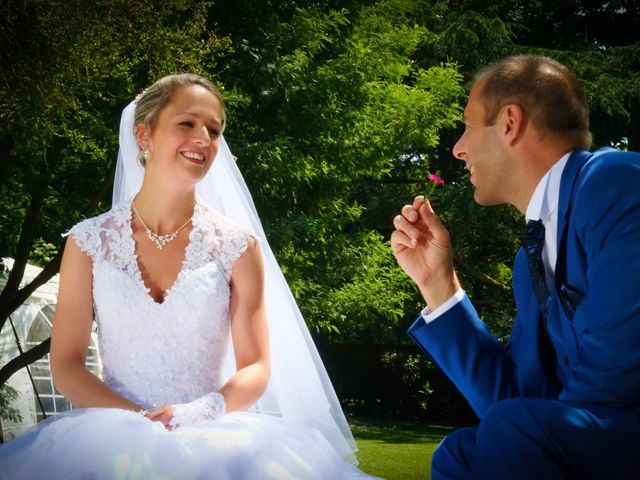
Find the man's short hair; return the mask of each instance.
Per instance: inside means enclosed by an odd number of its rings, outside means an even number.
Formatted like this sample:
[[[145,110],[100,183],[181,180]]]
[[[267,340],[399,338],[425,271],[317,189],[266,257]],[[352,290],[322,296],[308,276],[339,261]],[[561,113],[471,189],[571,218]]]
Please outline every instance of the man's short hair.
[[[589,109],[582,87],[566,66],[548,57],[535,55],[518,55],[505,58],[487,67],[476,74],[474,82],[483,81],[483,86],[478,95],[485,107],[485,125],[493,125],[502,107],[511,103],[520,105],[528,115],[533,124],[544,132],[556,137],[572,141],[574,149],[589,149],[593,140],[589,127]]]

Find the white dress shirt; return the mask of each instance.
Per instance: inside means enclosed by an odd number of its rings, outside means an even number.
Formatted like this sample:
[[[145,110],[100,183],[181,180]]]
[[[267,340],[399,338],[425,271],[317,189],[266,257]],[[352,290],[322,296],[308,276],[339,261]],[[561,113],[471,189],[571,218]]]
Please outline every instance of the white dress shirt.
[[[542,255],[545,268],[545,279],[548,287],[552,288],[557,256],[557,244],[558,208],[561,178],[564,169],[571,152],[561,157],[540,180],[529,202],[525,216],[525,220],[542,220],[545,227],[545,241]],[[426,323],[434,320],[454,306],[464,298],[464,291],[460,288],[455,294],[433,312],[427,307],[420,312]]]
[[[558,207],[561,177],[570,153],[566,153],[558,162],[556,162],[540,181],[535,190],[530,201],[525,214],[526,221],[533,220],[542,220],[545,227],[545,241],[542,253],[543,262],[545,267],[545,278],[548,288],[551,289],[553,282],[553,278],[557,257],[557,247]]]

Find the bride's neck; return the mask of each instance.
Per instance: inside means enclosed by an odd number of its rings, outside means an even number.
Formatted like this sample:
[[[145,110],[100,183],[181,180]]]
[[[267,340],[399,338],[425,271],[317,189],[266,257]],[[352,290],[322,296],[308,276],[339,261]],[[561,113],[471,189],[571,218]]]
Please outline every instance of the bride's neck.
[[[168,189],[160,190],[156,188],[152,189],[144,184],[134,199],[135,207],[147,226],[157,233],[162,234],[173,231],[177,228],[182,225],[193,215],[195,203],[195,189],[184,191],[177,191]]]

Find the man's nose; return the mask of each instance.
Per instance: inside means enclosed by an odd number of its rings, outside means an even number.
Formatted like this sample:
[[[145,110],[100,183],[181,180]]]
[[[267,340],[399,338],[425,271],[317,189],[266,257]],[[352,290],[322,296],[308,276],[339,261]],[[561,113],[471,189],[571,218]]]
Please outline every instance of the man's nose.
[[[466,161],[467,157],[466,151],[466,147],[463,140],[463,137],[460,137],[456,143],[453,148],[453,156],[460,160],[465,161]]]

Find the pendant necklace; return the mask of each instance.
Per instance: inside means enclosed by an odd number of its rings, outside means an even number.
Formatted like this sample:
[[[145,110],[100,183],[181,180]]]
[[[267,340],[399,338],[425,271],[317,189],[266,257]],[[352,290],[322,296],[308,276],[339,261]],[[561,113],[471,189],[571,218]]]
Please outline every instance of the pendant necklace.
[[[181,226],[176,230],[169,234],[164,235],[160,235],[151,230],[146,224],[139,213],[135,205],[135,202],[132,202],[133,210],[145,229],[146,234],[149,239],[155,244],[158,249],[162,250],[165,246],[171,242],[176,239],[181,230],[193,219],[193,215]]]

